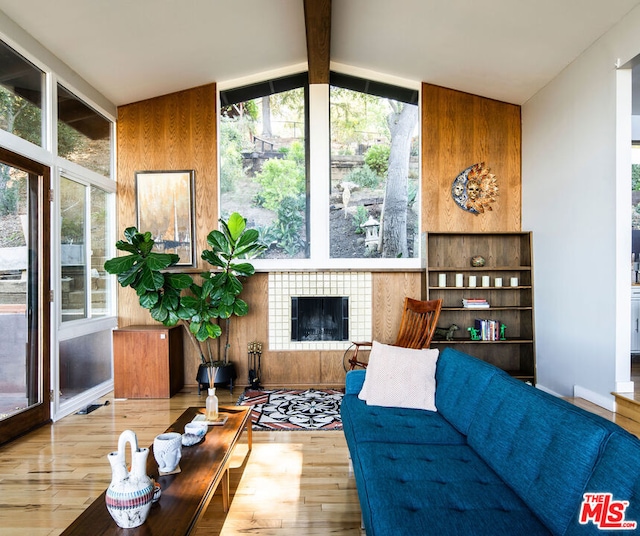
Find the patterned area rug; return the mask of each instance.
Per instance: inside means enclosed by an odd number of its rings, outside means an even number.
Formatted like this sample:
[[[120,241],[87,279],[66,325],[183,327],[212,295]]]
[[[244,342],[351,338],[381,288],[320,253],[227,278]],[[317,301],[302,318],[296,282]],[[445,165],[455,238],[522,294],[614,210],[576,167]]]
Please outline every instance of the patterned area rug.
[[[342,430],[342,423],[340,413],[340,406],[344,391],[327,389],[315,389],[299,390],[281,389],[279,390],[247,390],[238,401],[238,405],[253,406],[251,416],[254,430],[277,431],[304,431],[327,430]]]

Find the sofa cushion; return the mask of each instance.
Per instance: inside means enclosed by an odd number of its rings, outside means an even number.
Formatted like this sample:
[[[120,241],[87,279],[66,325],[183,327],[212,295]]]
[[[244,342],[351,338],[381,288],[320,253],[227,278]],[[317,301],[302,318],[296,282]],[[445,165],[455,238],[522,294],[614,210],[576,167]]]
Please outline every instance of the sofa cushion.
[[[358,465],[354,460],[354,468],[367,536],[432,535],[450,534],[476,536],[506,534],[524,534],[531,536],[550,533],[515,493],[466,445],[412,445],[393,443],[358,443]]]
[[[613,425],[579,408],[506,375],[494,375],[479,402],[467,439],[470,445],[529,506],[538,517],[556,534],[561,534],[566,530],[603,445]]]
[[[602,494],[611,494],[610,501],[615,501],[614,511],[617,507],[619,515],[614,514],[608,519],[608,524],[624,523],[628,525],[617,529],[611,528],[619,534],[628,534],[635,533],[633,523],[637,532],[640,522],[640,440],[621,430],[611,435],[590,479],[583,492],[595,496]],[[566,536],[578,536],[610,533],[596,523],[598,519],[607,520],[599,517],[593,496],[590,500],[592,509],[583,520],[586,524],[580,524],[581,504],[572,517]],[[628,501],[626,508],[618,501]],[[608,512],[602,507],[603,514]]]
[[[437,412],[413,409],[370,406],[353,395],[344,395],[341,404],[341,412],[343,428],[348,439],[353,435],[354,441],[361,442],[381,441],[386,442],[396,441],[400,443],[411,444],[466,444],[466,437],[460,433]]]
[[[448,347],[440,353],[436,371],[436,383],[438,387],[436,391],[436,407],[453,426],[462,433],[466,435],[470,424],[476,410],[477,404],[492,377],[497,374],[506,375],[503,371],[492,365],[476,358]]]
[[[435,380],[436,364],[439,351],[430,349],[412,349],[393,346],[384,344],[374,341],[370,355],[364,384],[359,394],[359,398],[371,405],[420,409],[435,411],[435,393],[436,387]]]

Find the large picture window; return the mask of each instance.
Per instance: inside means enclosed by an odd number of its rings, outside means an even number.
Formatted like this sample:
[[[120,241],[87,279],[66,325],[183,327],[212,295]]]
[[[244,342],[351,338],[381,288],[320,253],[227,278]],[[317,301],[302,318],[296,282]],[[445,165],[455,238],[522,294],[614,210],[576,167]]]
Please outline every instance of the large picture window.
[[[247,218],[249,224],[260,231],[262,241],[269,246],[263,257],[274,259],[308,257],[308,192],[306,146],[306,99],[307,74],[293,76],[232,90],[221,92],[221,112],[219,136],[220,160],[220,216],[226,219],[232,212],[238,212]]]
[[[364,257],[411,258],[419,256],[419,152],[417,91],[332,73],[330,95],[331,161],[330,249],[331,258],[357,258]]]

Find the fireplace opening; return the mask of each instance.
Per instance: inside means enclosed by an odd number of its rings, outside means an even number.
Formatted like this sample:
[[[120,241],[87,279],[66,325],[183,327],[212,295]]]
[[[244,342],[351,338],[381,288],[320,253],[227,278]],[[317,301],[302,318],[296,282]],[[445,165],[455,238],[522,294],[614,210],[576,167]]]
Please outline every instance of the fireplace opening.
[[[349,336],[348,324],[349,308],[349,297],[291,297],[291,341],[347,341]]]

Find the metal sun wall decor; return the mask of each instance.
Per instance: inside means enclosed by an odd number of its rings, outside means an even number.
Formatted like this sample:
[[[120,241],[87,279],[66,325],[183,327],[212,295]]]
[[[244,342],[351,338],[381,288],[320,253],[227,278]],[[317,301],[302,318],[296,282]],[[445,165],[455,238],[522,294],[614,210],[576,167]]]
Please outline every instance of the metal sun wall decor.
[[[484,162],[473,165],[467,168],[458,175],[453,182],[451,192],[453,198],[456,204],[462,209],[477,215],[486,211],[493,211],[491,204],[495,202],[498,195],[498,191],[497,180],[494,174],[490,173],[490,168],[486,167]]]

